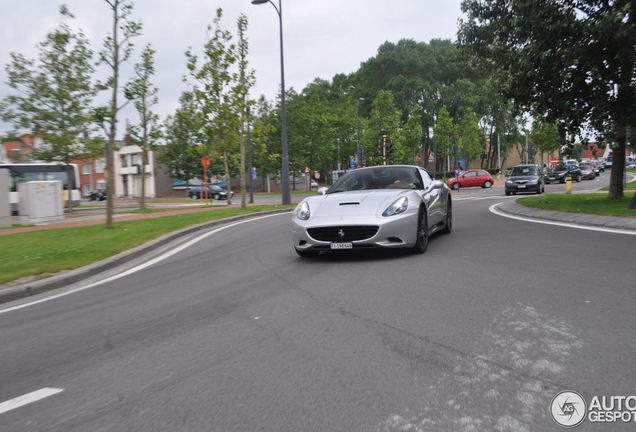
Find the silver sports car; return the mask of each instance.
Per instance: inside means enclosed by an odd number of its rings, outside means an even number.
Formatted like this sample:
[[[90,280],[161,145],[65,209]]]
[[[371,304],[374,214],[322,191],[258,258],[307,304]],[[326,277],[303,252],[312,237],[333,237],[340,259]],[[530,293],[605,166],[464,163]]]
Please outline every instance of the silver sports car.
[[[320,251],[350,249],[377,248],[411,248],[414,253],[424,253],[427,249],[429,236],[436,232],[450,233],[452,229],[452,206],[450,190],[444,182],[433,180],[425,170],[416,166],[402,165],[385,165],[352,170],[341,177],[329,188],[318,189],[318,195],[306,198],[295,208],[292,218],[292,233],[295,250],[302,257],[316,256]]]

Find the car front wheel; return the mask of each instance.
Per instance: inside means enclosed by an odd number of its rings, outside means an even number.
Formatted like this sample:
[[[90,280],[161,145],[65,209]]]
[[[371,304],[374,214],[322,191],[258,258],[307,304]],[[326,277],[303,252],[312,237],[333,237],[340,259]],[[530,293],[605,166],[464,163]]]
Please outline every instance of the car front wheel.
[[[460,186],[461,185],[457,182],[453,184],[452,187],[453,190],[459,190]]]
[[[441,232],[444,234],[450,234],[452,231],[452,202],[449,200],[447,204],[447,208],[445,220],[445,224],[444,228]]]
[[[486,181],[485,183],[484,181],[483,188],[489,188],[493,185],[492,184],[490,181]]]
[[[427,251],[429,237],[428,236],[428,230],[426,214],[425,208],[421,207],[419,211],[418,217],[417,232],[416,242],[412,249],[413,253],[421,254]]]

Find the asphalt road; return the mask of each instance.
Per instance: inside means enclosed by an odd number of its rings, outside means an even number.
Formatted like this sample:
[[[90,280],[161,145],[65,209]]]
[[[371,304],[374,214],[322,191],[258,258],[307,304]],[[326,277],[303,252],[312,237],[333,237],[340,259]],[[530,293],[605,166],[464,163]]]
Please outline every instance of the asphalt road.
[[[507,199],[501,189],[464,189],[455,194],[454,233],[433,237],[424,256],[399,252],[335,253],[304,260],[294,254],[289,233],[289,215],[273,216],[220,230],[152,265],[112,281],[20,309],[0,310],[0,431],[24,431],[220,431],[559,431],[548,410],[552,398],[562,390],[576,390],[589,400],[593,396],[636,394],[635,341],[634,237],[531,223],[496,216],[488,208]],[[634,423],[592,424],[586,421],[576,430],[634,430]],[[573,185],[577,188],[592,187],[591,181]]]

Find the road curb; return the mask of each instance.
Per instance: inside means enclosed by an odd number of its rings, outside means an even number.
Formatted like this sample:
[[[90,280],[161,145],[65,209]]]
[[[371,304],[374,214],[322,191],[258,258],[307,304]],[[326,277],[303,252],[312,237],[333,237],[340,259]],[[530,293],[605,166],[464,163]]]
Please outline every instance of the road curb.
[[[287,213],[292,209],[279,209],[247,214],[203,223],[189,227],[167,234],[136,247],[95,263],[76,269],[14,287],[0,290],[0,304],[6,303],[57,289],[81,281],[110,269],[114,268],[179,238],[195,232],[238,221],[269,215]]]
[[[500,204],[497,208],[501,211],[513,215],[534,219],[570,223],[580,225],[595,227],[617,229],[636,231],[636,218],[607,216],[588,214],[579,214],[575,213],[541,209],[525,206],[514,201],[507,201]]]

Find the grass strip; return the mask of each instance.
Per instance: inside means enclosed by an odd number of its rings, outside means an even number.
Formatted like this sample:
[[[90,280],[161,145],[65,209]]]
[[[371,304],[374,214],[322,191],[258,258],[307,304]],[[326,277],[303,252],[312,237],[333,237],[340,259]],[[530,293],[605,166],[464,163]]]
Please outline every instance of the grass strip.
[[[245,214],[256,213],[262,211],[287,208],[291,209],[295,206],[271,205],[251,206],[246,209],[236,208],[218,209],[148,219],[114,222],[114,229],[105,229],[104,224],[78,227],[60,228],[4,235],[0,236],[0,285],[24,277],[55,273],[61,271],[75,269],[101,260],[138,246],[168,233],[197,224]]]
[[[523,205],[536,208],[561,211],[575,213],[582,213],[608,216],[629,217],[636,217],[636,210],[627,209],[632,196],[625,196],[621,198],[609,198],[607,193],[589,193],[587,194],[551,194],[520,198],[516,202]]]

